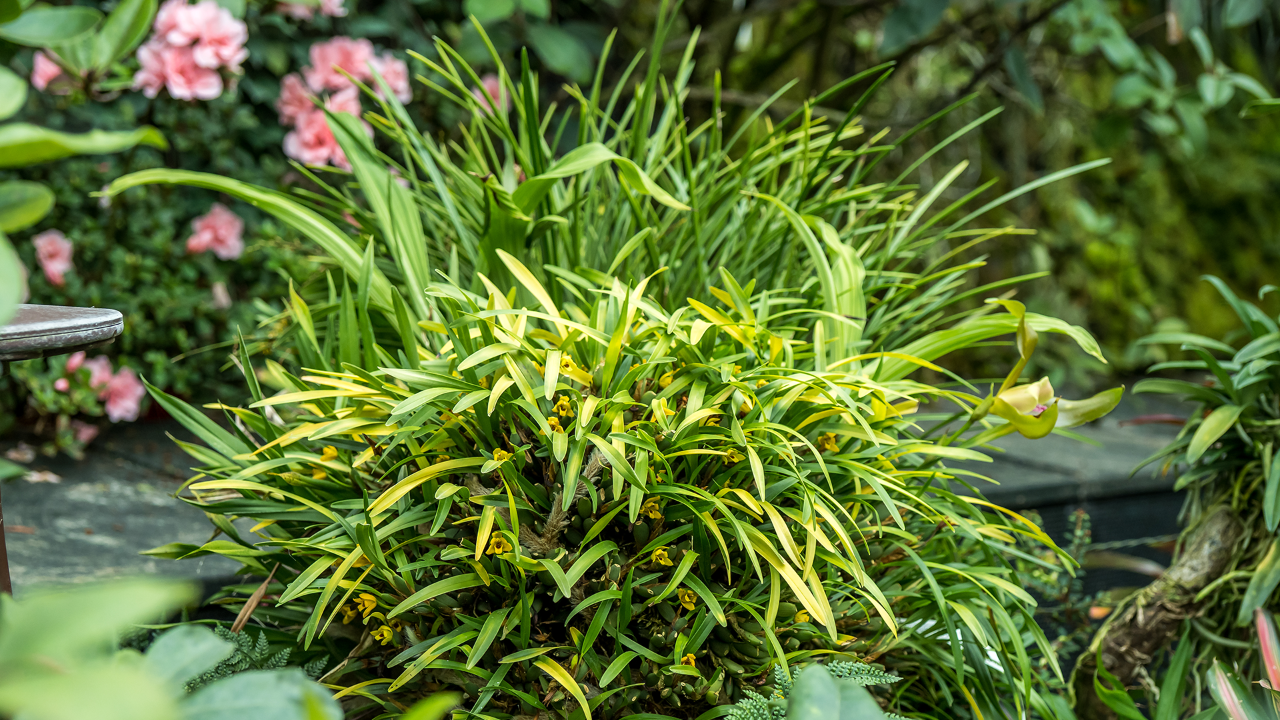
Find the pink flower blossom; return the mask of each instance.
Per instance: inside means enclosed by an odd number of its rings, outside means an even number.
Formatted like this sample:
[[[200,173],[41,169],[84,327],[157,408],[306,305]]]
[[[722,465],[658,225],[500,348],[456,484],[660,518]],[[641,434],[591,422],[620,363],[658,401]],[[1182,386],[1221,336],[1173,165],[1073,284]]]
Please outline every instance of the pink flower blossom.
[[[323,111],[317,109],[308,112],[299,117],[294,130],[288,133],[284,138],[283,147],[285,153],[288,157],[308,165],[318,165],[327,164],[336,152],[340,152],[340,148],[327,123],[326,117]]]
[[[211,100],[217,98],[223,91],[222,77],[216,70],[201,66],[195,60],[193,47],[171,47],[164,50],[165,85],[170,95],[176,99],[185,100]]]
[[[53,284],[60,287],[65,284],[64,274],[73,269],[72,257],[73,253],[73,248],[71,243],[60,230],[49,230],[34,236],[33,241],[37,254],[37,258],[46,277]]]
[[[328,41],[314,44],[310,48],[309,54],[311,65],[303,69],[303,75],[313,91],[318,92],[325,90],[341,90],[350,87],[352,82],[338,70],[346,72],[356,79],[365,80],[370,79],[369,64],[374,58],[374,48],[369,40],[338,36]]]
[[[30,78],[31,85],[43,93],[51,82],[63,74],[62,68],[43,51],[36,51],[34,55],[33,68]]]
[[[225,282],[217,281],[211,286],[212,305],[215,309],[224,310],[230,308],[233,303]]]
[[[244,225],[242,220],[222,204],[216,202],[208,213],[195,219],[192,224],[193,234],[188,239],[186,245],[189,253],[197,253],[211,250],[220,260],[234,260],[242,254],[244,247],[242,237]]]
[[[131,368],[123,367],[107,382],[99,397],[105,401],[105,408],[109,420],[114,423],[122,420],[133,421],[138,418],[140,402],[146,393],[145,387]]]
[[[481,79],[481,87],[473,88],[472,93],[486,113],[494,114],[497,107],[503,114],[509,110],[510,102],[498,76],[494,74],[486,74]]]
[[[190,7],[186,0],[165,0],[158,9],[153,24],[154,37],[164,40],[172,33],[178,31],[179,16],[187,12],[186,8]]]
[[[375,58],[371,61],[374,69],[383,79],[391,90],[393,95],[402,103],[409,102],[412,98],[412,93],[408,69],[406,63],[389,53],[384,53],[381,57]],[[375,91],[381,98],[382,94],[381,87],[375,85]]]
[[[113,376],[113,367],[109,358],[104,355],[99,355],[92,359],[83,361],[82,366],[90,369],[89,384],[91,388],[97,389],[104,386],[110,381]]]
[[[70,388],[70,384],[68,379],[64,377],[56,379],[53,386],[56,391],[66,393]]]
[[[346,89],[331,94],[325,101],[325,107],[333,113],[347,113],[359,118],[362,112],[359,89],[352,85]]]
[[[137,57],[140,67],[133,79],[133,89],[142,91],[147,98],[154,98],[165,85],[166,80],[163,53],[168,46],[162,41],[154,38],[138,48]],[[164,4],[167,6],[177,0],[170,0]],[[159,23],[159,16],[157,16],[157,26]],[[164,11],[163,5],[160,12]]]
[[[138,48],[139,72],[134,75],[133,87],[144,92],[147,97],[155,97],[161,88],[166,88],[172,97],[183,100],[210,100],[219,96],[224,88],[221,76],[216,70],[202,67],[195,62],[193,47],[174,47],[154,38]]]
[[[277,11],[298,19],[310,19],[314,17],[314,7],[303,3],[282,3],[277,7]],[[334,17],[341,17],[346,16],[348,11],[344,6],[344,0],[320,0],[319,9],[322,15]]]
[[[247,26],[214,0],[202,0],[194,5],[188,4],[183,0],[167,0],[158,11],[154,25],[156,37],[176,48],[193,46],[193,58],[198,65],[205,68],[227,67],[237,72],[240,65],[247,56],[244,44],[247,39]]]
[[[69,355],[66,362],[65,371],[68,375],[73,374],[83,365],[87,354],[83,351],[79,351]]]
[[[98,426],[78,420],[71,420],[71,428],[74,434],[76,441],[83,444],[87,444],[97,437],[99,430]]]
[[[345,170],[350,170],[351,166],[328,124],[326,114],[318,108],[306,113],[300,117],[294,130],[286,135],[284,142],[284,151],[287,156],[305,164],[316,165],[330,163]],[[331,112],[337,113],[344,112],[358,115],[360,109],[358,88],[350,87],[343,91],[332,94],[326,101],[325,106]],[[372,137],[372,128],[365,124],[364,131]]]
[[[276,103],[276,107],[279,113],[281,125],[294,125],[303,114],[315,110],[316,106],[312,99],[312,95],[307,88],[299,74],[291,73],[282,78],[279,98]]]

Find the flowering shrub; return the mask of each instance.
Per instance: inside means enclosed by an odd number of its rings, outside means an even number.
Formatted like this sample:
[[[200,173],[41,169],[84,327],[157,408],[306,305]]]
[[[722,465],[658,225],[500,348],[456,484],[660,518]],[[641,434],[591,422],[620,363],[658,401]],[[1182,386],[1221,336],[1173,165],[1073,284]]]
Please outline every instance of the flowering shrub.
[[[369,64],[381,75],[398,101],[413,101],[412,112],[429,123],[441,108],[438,95],[420,92],[413,98],[403,49],[434,54],[430,38],[445,35],[465,45],[476,36],[461,32],[465,18],[461,1],[428,8],[418,3],[326,0],[316,5],[250,0],[240,16],[208,0],[196,3],[167,0],[138,37],[143,46],[107,71],[82,71],[52,50],[18,55],[11,66],[43,92],[30,94],[23,114],[55,129],[125,129],[145,121],[159,128],[172,144],[170,151],[140,150],[117,158],[69,161],[0,176],[44,180],[57,189],[57,205],[41,225],[13,239],[23,264],[44,278],[31,284],[30,302],[114,307],[126,314],[126,335],[103,352],[178,395],[212,398],[229,389],[219,354],[194,352],[230,339],[238,327],[254,341],[271,341],[271,325],[259,329],[259,314],[279,311],[251,299],[280,297],[286,275],[305,279],[309,270],[291,233],[244,206],[179,189],[160,196],[137,193],[115,198],[108,205],[88,196],[122,173],[166,166],[211,172],[271,187],[314,186],[287,161],[344,167],[344,157],[315,102],[330,110],[359,116],[364,108],[352,80],[332,69],[335,62],[356,80],[375,87]],[[7,427],[67,426],[75,408],[51,401],[52,385],[35,387],[0,378],[0,433]],[[50,270],[61,271],[61,284],[43,275],[32,236],[54,229],[71,245],[67,266],[65,246],[50,246]],[[510,20],[513,28],[547,28],[555,19],[542,15]],[[31,383],[52,383],[56,373],[34,368],[22,374]],[[244,223],[240,231],[214,204],[221,204]],[[451,124],[457,113],[444,105],[445,120]],[[505,53],[517,50],[510,40],[499,44]],[[84,413],[95,415],[94,404],[85,403]],[[57,405],[62,420],[49,415]]]

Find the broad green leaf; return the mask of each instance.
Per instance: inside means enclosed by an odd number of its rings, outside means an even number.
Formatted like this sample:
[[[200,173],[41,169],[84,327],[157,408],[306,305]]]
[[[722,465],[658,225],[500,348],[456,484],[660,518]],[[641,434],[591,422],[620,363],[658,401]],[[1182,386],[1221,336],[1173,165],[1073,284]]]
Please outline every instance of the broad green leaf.
[[[28,91],[27,81],[6,67],[0,66],[0,120],[5,120],[11,117],[19,111],[25,103]],[[3,194],[0,194],[0,202],[3,202]]]
[[[175,685],[181,685],[211,670],[234,652],[235,646],[217,636],[209,628],[199,625],[180,625],[166,631],[157,637],[145,653],[147,664],[156,675]]]
[[[1237,405],[1229,404],[1216,408],[1209,416],[1204,419],[1193,435],[1187,450],[1187,461],[1192,464],[1201,457],[1205,451],[1225,433],[1229,430],[1239,417],[1243,408]]]
[[[103,16],[99,11],[90,7],[78,6],[51,7],[46,5],[37,5],[29,8],[16,19],[0,25],[0,39],[7,40],[16,44],[34,47],[47,47],[71,41],[90,31]]]
[[[147,126],[128,132],[114,132],[95,130],[80,134],[72,134],[51,130],[26,123],[11,123],[0,126],[0,168],[16,168],[77,155],[90,155],[120,152],[138,145],[146,145],[166,150],[168,145],[161,133],[154,128]]]
[[[0,182],[0,232],[13,232],[36,224],[48,214],[54,205],[54,194],[48,187],[36,182],[20,180]]]
[[[92,60],[94,68],[104,72],[131,53],[145,38],[150,29],[158,7],[157,0],[122,0],[107,16],[98,32],[94,36],[93,56]]]
[[[474,573],[467,573],[438,581],[414,593],[400,603],[388,613],[388,619],[429,601],[441,595],[471,588],[484,584],[484,580]]]
[[[242,672],[209,684],[195,691],[182,702],[182,720],[242,720],[246,718],[271,718],[275,720],[342,720],[343,714],[341,707],[328,690],[308,678],[299,667],[279,670],[261,670]]]

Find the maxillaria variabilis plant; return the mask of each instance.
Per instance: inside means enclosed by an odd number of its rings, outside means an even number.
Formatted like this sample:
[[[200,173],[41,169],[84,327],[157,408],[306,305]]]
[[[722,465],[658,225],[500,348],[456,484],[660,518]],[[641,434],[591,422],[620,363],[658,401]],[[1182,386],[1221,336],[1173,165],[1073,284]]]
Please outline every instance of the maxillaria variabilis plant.
[[[359,366],[362,332],[352,299],[368,287],[342,292],[336,333],[345,363],[296,377],[275,366],[292,391],[265,397],[242,346],[240,356],[254,401],[246,408],[220,406],[237,421],[230,433],[161,392],[156,399],[210,445],[185,447],[206,465],[190,490],[229,538],[202,546],[172,544],[154,552],[176,558],[217,552],[240,560],[253,573],[275,572],[259,620],[296,631],[298,642],[347,659],[327,677],[354,695],[394,712],[397,693],[422,694],[441,684],[461,687],[474,702],[471,712],[619,716],[645,711],[688,717],[739,697],[766,668],[829,655],[884,664],[907,680],[894,700],[905,708],[934,706],[946,699],[986,707],[1041,705],[1027,645],[1050,652],[1008,560],[1019,535],[1056,547],[1034,524],[975,497],[955,495],[944,459],[986,459],[972,448],[1024,421],[996,423],[984,414],[1023,385],[987,398],[904,379],[917,365],[938,366],[900,352],[826,355],[821,313],[779,293],[759,293],[722,271],[716,307],[693,301],[669,314],[645,293],[649,282],[595,286],[579,277],[587,303],[558,306],[523,263],[501,252],[509,271],[538,302],[534,309],[511,307],[515,291],[477,296],[450,284],[429,287],[442,321],[422,323],[441,351],[411,345],[410,362],[367,370]],[[1119,398],[1114,391],[1081,403],[1047,398],[1059,428],[1105,415]],[[970,417],[960,429],[924,431],[910,419],[921,402],[954,402]],[[228,521],[253,517],[263,538],[250,543]],[[1038,337],[1015,303],[1026,353]],[[314,357],[324,357],[317,337],[308,333]],[[1001,673],[988,668],[986,652],[1000,660]],[[286,421],[280,428],[267,419],[271,408]]]
[[[329,121],[353,168],[341,183],[291,197],[221,177],[166,170],[141,172],[112,183],[109,194],[147,183],[186,183],[226,192],[271,212],[322,247],[329,272],[305,282],[236,354],[258,408],[222,407],[237,428],[226,432],[171,398],[156,397],[210,445],[189,448],[206,467],[192,490],[229,540],[159,550],[173,557],[214,551],[241,558],[252,575],[276,573],[256,619],[342,661],[326,680],[393,713],[399,698],[444,683],[467,690],[473,713],[629,714],[637,707],[686,716],[732,700],[773,662],[796,662],[834,652],[883,664],[905,679],[892,690],[900,710],[968,705],[995,716],[1041,705],[1029,654],[1049,651],[1008,558],[1019,535],[1049,541],[1033,524],[952,490],[974,476],[945,467],[947,459],[979,459],[975,447],[1012,431],[1035,437],[1103,415],[1118,400],[1118,389],[1078,405],[1056,398],[1047,384],[1017,384],[1040,332],[1065,333],[1101,359],[1089,333],[1009,302],[968,305],[1025,277],[973,287],[974,247],[1018,229],[971,230],[972,220],[1016,195],[1094,165],[1062,171],[960,214],[989,184],[934,210],[966,167],[953,167],[923,195],[902,181],[941,146],[889,183],[867,184],[869,174],[896,143],[865,136],[855,120],[863,98],[835,125],[802,111],[773,125],[759,113],[731,134],[714,119],[691,128],[683,110],[688,53],[671,82],[652,61],[634,91],[568,88],[572,108],[541,112],[532,73],[500,74],[511,108],[473,98],[479,77],[444,45],[425,82],[473,112],[454,144],[417,131],[390,92],[368,121],[382,132],[383,153],[353,117],[333,114]],[[989,398],[955,376],[945,389],[906,379],[950,353],[1016,332],[1022,360]],[[254,517],[266,542],[241,537],[229,518]],[[954,413],[910,413],[923,401],[952,402]],[[256,351],[269,355],[259,375],[251,370]]]

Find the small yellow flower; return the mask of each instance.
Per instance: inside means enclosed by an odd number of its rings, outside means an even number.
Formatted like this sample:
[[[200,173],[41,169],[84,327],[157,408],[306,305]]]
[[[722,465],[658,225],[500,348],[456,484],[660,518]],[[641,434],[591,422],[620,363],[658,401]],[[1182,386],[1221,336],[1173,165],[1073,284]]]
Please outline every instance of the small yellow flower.
[[[496,555],[511,552],[513,548],[510,542],[503,536],[499,534],[494,534],[490,539],[486,553],[490,555]]]
[[[479,378],[479,384],[482,388],[487,389],[490,387],[490,382],[487,376]]]
[[[314,468],[312,474],[312,480],[324,480],[327,476],[327,472],[322,468]]]
[[[561,361],[561,365],[560,369],[561,373],[570,373],[575,371],[578,369],[571,356],[569,355],[563,355]]]
[[[663,472],[658,472],[656,475],[655,482],[660,484],[666,481],[666,474]]]
[[[324,447],[321,456],[321,461],[326,462],[335,461],[338,457],[338,450],[332,445]]]
[[[663,515],[659,506],[657,498],[650,498],[644,502],[640,509],[640,513],[652,519],[661,519]]]
[[[742,365],[734,364],[732,374],[736,376],[742,372]]]
[[[391,642],[393,635],[393,631],[389,626],[383,625],[372,632],[371,634],[374,639],[380,641],[380,644],[385,645],[389,644]]]
[[[681,664],[687,666],[693,667],[696,666],[696,660],[695,656],[691,653],[684,655],[681,660]]]
[[[553,409],[559,415],[565,417],[574,417],[575,413],[570,398],[566,395],[560,395]]]
[[[651,562],[665,566],[672,566],[673,564],[672,560],[668,557],[667,548],[663,546],[654,550],[651,556]]]
[[[352,567],[357,568],[370,566],[371,562],[366,556],[362,555],[353,563]]]
[[[738,410],[739,415],[744,415],[748,414],[751,410],[751,404],[749,400],[744,400],[740,406]]]
[[[680,588],[678,591],[678,596],[680,604],[687,610],[694,610],[698,599],[698,596],[693,592],[685,588]]]
[[[398,619],[393,619],[389,621],[388,625],[392,630],[397,632],[401,631],[403,627],[403,623]]]
[[[658,405],[659,411],[668,417],[673,416],[678,414],[678,411],[670,409],[666,398],[660,398]]]
[[[675,371],[673,370],[661,375],[658,381],[659,387],[664,389],[671,385],[674,379]]]
[[[359,610],[348,605],[343,605],[340,609],[343,615],[343,625],[348,624],[353,620],[360,616]]]
[[[745,456],[735,448],[730,448],[722,459],[726,465],[731,464],[735,464],[745,459]]]
[[[809,622],[811,618],[808,612],[804,610],[799,610],[794,617],[794,622],[797,624],[802,623]]]
[[[445,455],[438,455],[434,460],[432,464],[438,464],[446,462],[450,459]]]
[[[756,388],[761,388],[768,384],[768,381],[764,379],[759,379],[756,384]]]
[[[554,416],[546,418],[548,425],[553,432],[564,433],[564,428],[561,426],[558,418]]]
[[[369,593],[361,593],[355,598],[354,603],[359,609],[363,617],[367,618],[370,613],[377,607],[377,598],[373,595]]]
[[[719,420],[719,416],[714,416],[706,419],[702,422],[702,426],[718,426]]]
[[[495,449],[493,452],[493,460],[501,464],[506,462],[511,459],[512,453],[499,449]]]
[[[834,452],[838,452],[840,448],[839,447],[836,440],[836,435],[833,433],[824,433],[818,437],[818,447],[820,451]]]

